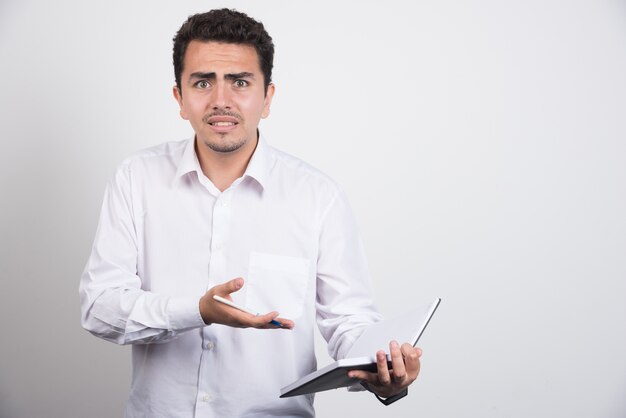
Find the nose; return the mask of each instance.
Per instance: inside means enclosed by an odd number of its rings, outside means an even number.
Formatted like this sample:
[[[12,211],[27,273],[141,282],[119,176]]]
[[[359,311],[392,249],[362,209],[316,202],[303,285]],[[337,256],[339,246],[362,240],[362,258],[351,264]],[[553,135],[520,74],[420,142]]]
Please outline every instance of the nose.
[[[222,82],[218,82],[214,88],[212,92],[211,97],[210,107],[213,109],[225,108],[228,109],[231,107],[231,94],[229,87],[226,83]]]

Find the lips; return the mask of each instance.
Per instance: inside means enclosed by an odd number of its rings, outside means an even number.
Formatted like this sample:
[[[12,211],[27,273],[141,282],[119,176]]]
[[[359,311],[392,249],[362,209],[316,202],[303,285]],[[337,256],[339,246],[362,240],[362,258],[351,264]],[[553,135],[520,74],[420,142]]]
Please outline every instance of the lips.
[[[217,132],[228,132],[234,129],[239,124],[239,120],[238,115],[232,115],[234,114],[226,115],[208,115],[203,118],[204,122],[211,127],[211,129]]]
[[[237,117],[229,115],[212,115],[204,118],[204,122],[208,124],[211,128],[213,130],[217,132],[227,132],[235,128],[239,124],[239,120]]]

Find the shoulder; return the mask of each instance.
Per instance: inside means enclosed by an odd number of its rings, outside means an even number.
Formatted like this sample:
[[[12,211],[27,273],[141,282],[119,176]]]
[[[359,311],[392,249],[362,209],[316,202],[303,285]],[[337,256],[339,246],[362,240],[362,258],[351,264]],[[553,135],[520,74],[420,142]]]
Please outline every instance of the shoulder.
[[[165,184],[172,179],[177,170],[189,140],[167,142],[137,151],[127,157],[117,166],[112,179],[113,182],[119,184],[128,184],[135,183],[136,185],[157,184]]]
[[[168,164],[174,163],[181,158],[190,139],[167,142],[137,151],[130,155],[121,162],[118,169],[132,169],[144,166]]]
[[[273,172],[285,179],[297,187],[306,187],[314,189],[318,192],[325,191],[332,195],[337,194],[341,192],[341,188],[337,182],[329,176],[315,167],[299,158],[278,149],[270,147],[275,162],[272,168]]]

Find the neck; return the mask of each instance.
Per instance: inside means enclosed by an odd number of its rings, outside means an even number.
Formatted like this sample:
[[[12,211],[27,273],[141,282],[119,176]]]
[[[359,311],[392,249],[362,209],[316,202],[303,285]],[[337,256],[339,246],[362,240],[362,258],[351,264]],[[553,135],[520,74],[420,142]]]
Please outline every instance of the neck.
[[[243,175],[256,148],[258,141],[258,136],[254,141],[250,141],[241,148],[235,151],[228,153],[222,153],[214,151],[209,148],[204,144],[200,143],[196,138],[195,143],[195,147],[201,168],[205,176],[221,191],[225,190],[237,179]]]

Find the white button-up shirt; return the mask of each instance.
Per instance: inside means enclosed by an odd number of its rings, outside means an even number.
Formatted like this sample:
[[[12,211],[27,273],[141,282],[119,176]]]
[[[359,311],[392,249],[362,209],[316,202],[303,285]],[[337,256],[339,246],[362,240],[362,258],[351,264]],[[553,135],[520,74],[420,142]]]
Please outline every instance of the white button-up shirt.
[[[344,194],[332,180],[304,162],[268,146],[261,137],[244,175],[221,193],[202,172],[194,148],[194,140],[167,143],[137,153],[122,163],[107,188],[93,249],[80,282],[82,325],[94,335],[119,344],[132,344],[133,368],[132,381],[126,417],[192,417],[313,416],[313,395],[279,399],[280,389],[316,369],[313,328],[315,319],[332,357],[342,359],[365,326],[382,319],[375,309],[363,251],[354,220]],[[199,299],[209,288],[236,277],[244,277],[245,287],[232,295],[234,302],[263,313],[275,310],[296,323],[294,330],[237,329],[217,324],[205,325],[199,313]]]

